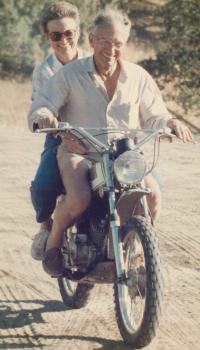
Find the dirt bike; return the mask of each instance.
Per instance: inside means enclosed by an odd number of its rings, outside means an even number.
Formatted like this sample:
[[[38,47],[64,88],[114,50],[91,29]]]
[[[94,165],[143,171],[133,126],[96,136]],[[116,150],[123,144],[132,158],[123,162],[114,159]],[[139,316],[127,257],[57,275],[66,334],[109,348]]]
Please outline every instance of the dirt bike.
[[[114,128],[92,129],[85,129],[81,127],[73,127],[66,123],[61,123],[57,129],[43,129],[38,132],[50,132],[54,131],[69,132],[92,146],[95,151],[92,156],[92,165],[89,172],[89,180],[91,185],[92,197],[90,206],[74,226],[66,230],[62,247],[63,263],[65,274],[57,280],[64,303],[68,306],[78,308],[82,307],[86,304],[90,290],[95,283],[112,283],[114,287],[114,294],[117,323],[122,337],[124,341],[135,348],[142,348],[149,344],[154,336],[159,322],[162,300],[163,288],[159,249],[147,203],[147,197],[151,192],[149,188],[145,188],[144,177],[154,169],[161,137],[171,137],[166,130],[118,129]],[[154,155],[150,169],[147,165],[142,147],[154,138]],[[123,137],[116,137],[107,144],[97,139],[97,134],[114,133],[122,133]]]

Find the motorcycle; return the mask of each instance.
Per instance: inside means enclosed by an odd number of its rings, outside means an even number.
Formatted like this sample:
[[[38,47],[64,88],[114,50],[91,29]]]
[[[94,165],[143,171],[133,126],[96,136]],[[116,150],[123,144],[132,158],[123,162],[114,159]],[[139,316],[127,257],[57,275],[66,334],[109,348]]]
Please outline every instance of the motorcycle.
[[[138,129],[105,128],[99,129],[76,127],[71,126],[67,123],[60,123],[59,128],[38,130],[38,132],[49,132],[70,133],[93,147],[92,165],[89,171],[89,180],[91,185],[92,199],[89,207],[75,225],[65,231],[62,249],[64,272],[63,276],[58,278],[58,283],[63,301],[68,307],[81,308],[87,303],[91,288],[97,283],[114,284],[114,297],[117,323],[123,340],[134,348],[142,348],[148,345],[155,335],[159,322],[162,303],[163,286],[160,257],[157,239],[147,204],[147,197],[151,191],[144,184],[144,177],[154,169],[157,160],[161,137],[170,139],[171,135],[164,129],[159,130],[153,129],[142,130]],[[152,139],[154,139],[154,154],[151,167],[148,167],[142,148]],[[101,142],[96,135],[95,134],[123,133],[123,136],[114,138],[108,143]]]

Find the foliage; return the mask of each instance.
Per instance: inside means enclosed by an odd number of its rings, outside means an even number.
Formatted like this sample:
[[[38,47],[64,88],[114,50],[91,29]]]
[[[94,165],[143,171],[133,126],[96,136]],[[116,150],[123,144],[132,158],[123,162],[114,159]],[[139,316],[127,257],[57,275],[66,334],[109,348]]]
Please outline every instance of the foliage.
[[[10,75],[22,72],[26,73],[30,73],[34,60],[35,49],[37,45],[36,36],[32,41],[32,20],[36,14],[31,6],[31,3],[33,6],[34,1],[30,0],[27,7],[24,0],[2,0],[0,4],[0,41],[1,45],[0,60],[0,72],[1,76]],[[30,10],[33,17],[30,19]]]
[[[149,29],[152,24],[152,17],[155,25],[163,28],[162,41],[156,60],[153,59],[143,64],[155,76],[161,75],[174,80],[180,91],[178,98],[186,109],[197,104],[199,100],[200,82],[199,71],[200,73],[200,43],[199,39],[200,35],[200,0],[166,0],[161,2],[152,0],[68,0],[78,6],[81,16],[81,30],[82,34],[81,41],[83,43],[85,39],[87,26],[92,17],[101,9],[107,6],[117,7],[126,11],[133,20],[133,28],[135,35],[134,39],[137,45],[137,40],[155,39]],[[39,20],[41,11],[45,4],[53,1],[51,0],[0,0],[0,77],[13,76],[17,74],[30,74],[36,61],[42,59],[47,53],[47,42],[40,32]],[[153,18],[153,15],[155,7],[157,10]]]
[[[175,78],[177,82],[176,86],[180,89],[180,93],[178,99],[182,104],[186,110],[191,107],[199,104],[200,82],[200,34],[200,0],[171,0],[155,14],[162,16],[165,31],[163,33],[162,38],[166,45],[158,55],[161,65],[165,66],[165,73],[168,73],[168,78]]]

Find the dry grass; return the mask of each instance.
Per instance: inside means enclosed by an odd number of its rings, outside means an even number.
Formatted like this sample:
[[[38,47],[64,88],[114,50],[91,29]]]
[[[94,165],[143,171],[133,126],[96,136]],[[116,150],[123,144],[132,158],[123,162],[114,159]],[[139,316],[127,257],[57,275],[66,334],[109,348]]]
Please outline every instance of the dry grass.
[[[27,80],[26,82],[18,82],[14,80],[0,80],[0,127],[11,127],[18,128],[27,129],[27,115],[31,101],[31,80]],[[168,101],[167,105],[170,109],[172,111],[179,116],[184,118],[184,120],[188,121],[193,131],[198,133],[200,128],[200,119],[191,112],[186,115],[185,114],[180,106],[179,106],[173,101]],[[137,62],[142,55],[142,51],[138,53],[138,50],[133,51],[132,47],[127,48],[126,57],[131,61]],[[171,91],[172,87],[170,83],[163,91],[163,95],[167,95],[167,91]],[[149,49],[146,53],[146,59],[150,54]],[[144,51],[143,56],[144,58]]]
[[[30,105],[31,97],[31,81],[28,81],[21,83],[14,80],[0,80],[0,127],[6,127],[11,126],[19,128],[27,128],[26,116]]]

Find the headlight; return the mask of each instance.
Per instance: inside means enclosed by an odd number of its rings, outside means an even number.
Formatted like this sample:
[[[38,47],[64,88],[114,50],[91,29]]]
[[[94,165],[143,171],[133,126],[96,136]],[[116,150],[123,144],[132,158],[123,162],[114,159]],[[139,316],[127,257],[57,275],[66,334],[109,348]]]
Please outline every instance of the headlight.
[[[119,182],[125,184],[129,185],[133,185],[139,183],[143,178],[146,172],[146,167],[147,169],[146,163],[144,158],[139,152],[135,151],[126,151],[117,158],[114,162],[114,172],[116,177]]]

